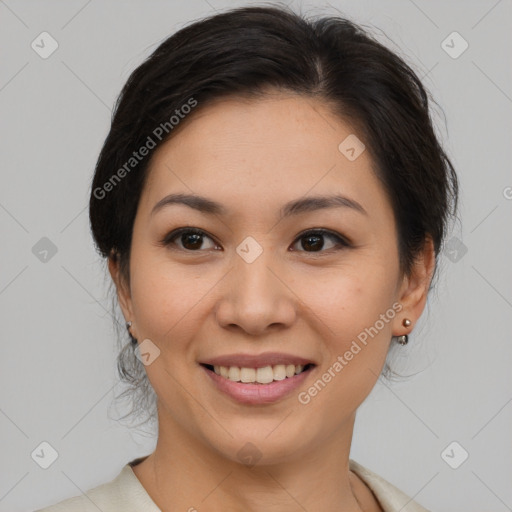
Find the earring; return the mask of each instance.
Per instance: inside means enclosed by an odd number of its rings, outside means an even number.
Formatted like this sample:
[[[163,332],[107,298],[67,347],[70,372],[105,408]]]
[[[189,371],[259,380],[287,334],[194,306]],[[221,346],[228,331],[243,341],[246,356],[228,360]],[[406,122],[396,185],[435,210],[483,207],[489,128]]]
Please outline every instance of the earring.
[[[409,335],[405,334],[397,337],[397,343],[398,343],[403,346],[407,344],[408,342],[408,336]],[[410,327],[412,323],[410,319],[405,318],[404,320],[403,318],[402,325],[405,327]]]
[[[398,343],[403,346],[407,344],[408,342],[408,335],[406,334],[397,337],[397,343]]]
[[[138,344],[137,343],[137,339],[133,337],[130,331],[130,327],[132,326],[132,322],[131,321],[127,321],[129,322],[126,322],[126,327],[128,331],[129,337],[130,335],[131,343],[134,345]]]

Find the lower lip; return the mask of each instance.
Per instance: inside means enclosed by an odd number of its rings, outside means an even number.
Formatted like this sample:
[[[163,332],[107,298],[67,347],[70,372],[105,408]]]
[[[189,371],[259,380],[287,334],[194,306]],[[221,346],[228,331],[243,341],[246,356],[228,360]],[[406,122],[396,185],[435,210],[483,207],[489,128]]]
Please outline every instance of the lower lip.
[[[297,375],[280,381],[276,381],[266,384],[256,384],[244,383],[232,381],[202,366],[201,366],[217,388],[219,390],[239,402],[245,404],[266,404],[273,403],[285,397],[298,388],[302,384],[315,367],[310,367],[309,370],[304,371]]]

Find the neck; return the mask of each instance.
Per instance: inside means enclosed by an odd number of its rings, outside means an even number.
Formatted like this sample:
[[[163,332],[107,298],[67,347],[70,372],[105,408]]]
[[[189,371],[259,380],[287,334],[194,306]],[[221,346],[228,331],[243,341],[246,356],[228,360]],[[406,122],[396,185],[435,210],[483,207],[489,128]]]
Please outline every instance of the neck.
[[[349,475],[349,455],[355,415],[349,419],[343,429],[330,439],[323,439],[315,446],[308,448],[298,447],[294,454],[273,458],[268,464],[245,465],[226,457],[167,418],[163,422],[159,414],[159,431],[157,447],[153,453],[141,463],[132,469],[158,507],[164,512],[207,510],[211,512],[230,510],[250,510],[256,512],[290,512],[300,510],[321,510],[328,512],[361,512]]]

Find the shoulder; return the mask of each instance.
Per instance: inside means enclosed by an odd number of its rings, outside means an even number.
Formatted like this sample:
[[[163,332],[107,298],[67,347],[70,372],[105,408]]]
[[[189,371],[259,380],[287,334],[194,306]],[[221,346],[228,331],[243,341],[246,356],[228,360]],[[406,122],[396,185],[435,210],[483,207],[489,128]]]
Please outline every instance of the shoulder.
[[[413,500],[396,487],[377,474],[353,460],[349,459],[349,469],[358,475],[371,490],[377,499],[384,512],[430,512]]]
[[[122,470],[115,479],[89,490],[80,496],[69,498],[54,505],[35,511],[36,512],[98,512],[99,509],[103,512],[115,512],[122,510],[125,512],[144,510],[146,512],[160,512],[160,510],[151,499],[133,472],[128,462],[122,469]]]

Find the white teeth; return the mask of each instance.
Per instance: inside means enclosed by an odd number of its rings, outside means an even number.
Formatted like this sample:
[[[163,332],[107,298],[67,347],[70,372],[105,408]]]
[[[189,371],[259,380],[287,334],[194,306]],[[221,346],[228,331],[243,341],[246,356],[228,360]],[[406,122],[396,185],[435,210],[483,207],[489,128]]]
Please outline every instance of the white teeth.
[[[240,371],[240,380],[245,383],[249,383],[257,381],[256,380],[256,370],[253,368],[241,368]]]
[[[240,381],[240,368],[236,367],[229,367],[228,372],[228,379],[236,382]]]
[[[286,366],[286,377],[290,378],[291,377],[295,374],[295,365],[291,365],[291,364]]]
[[[273,367],[273,379],[276,380],[284,380],[286,377],[286,369],[285,365],[277,365]]]
[[[263,384],[269,383],[273,381],[274,379],[274,374],[272,366],[267,366],[262,368],[258,368],[256,372],[256,381]]]
[[[290,378],[301,373],[305,367],[304,365],[291,365],[283,365],[267,366],[255,369],[255,368],[238,367],[234,366],[230,367],[214,365],[213,369],[216,374],[235,382],[268,384],[274,381],[280,381],[286,378]]]

